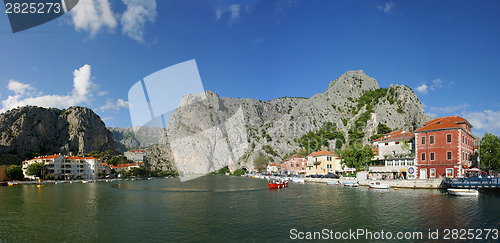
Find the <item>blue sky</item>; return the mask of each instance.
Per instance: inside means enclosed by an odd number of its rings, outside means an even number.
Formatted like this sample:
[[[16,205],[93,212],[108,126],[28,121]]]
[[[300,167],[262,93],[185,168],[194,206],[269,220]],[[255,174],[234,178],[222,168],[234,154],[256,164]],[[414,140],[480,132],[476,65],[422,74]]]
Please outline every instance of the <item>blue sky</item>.
[[[387,87],[391,84],[406,84],[415,91],[424,105],[426,113],[434,116],[459,115],[470,120],[476,134],[481,135],[485,132],[500,134],[500,76],[498,72],[500,65],[500,1],[339,1],[321,0],[267,1],[251,0],[247,1],[81,0],[75,8],[60,18],[28,30],[12,34],[3,6],[0,15],[0,108],[2,112],[18,105],[28,104],[63,108],[73,104],[90,107],[105,120],[106,126],[131,126],[127,102],[128,89],[139,80],[163,68],[192,59],[196,59],[204,87],[226,97],[250,98],[268,100],[284,96],[310,97],[325,90],[330,82],[349,70],[364,70],[366,74],[376,79],[381,87]]]

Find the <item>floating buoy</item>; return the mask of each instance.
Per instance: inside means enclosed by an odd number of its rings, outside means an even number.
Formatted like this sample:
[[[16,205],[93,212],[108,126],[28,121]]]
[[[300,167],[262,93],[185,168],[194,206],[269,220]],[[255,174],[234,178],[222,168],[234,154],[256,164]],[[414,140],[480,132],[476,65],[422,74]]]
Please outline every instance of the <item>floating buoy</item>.
[[[393,188],[396,190],[397,190],[397,188]]]
[[[380,193],[383,194],[383,192]]]
[[[433,197],[436,195],[432,194],[432,198]]]

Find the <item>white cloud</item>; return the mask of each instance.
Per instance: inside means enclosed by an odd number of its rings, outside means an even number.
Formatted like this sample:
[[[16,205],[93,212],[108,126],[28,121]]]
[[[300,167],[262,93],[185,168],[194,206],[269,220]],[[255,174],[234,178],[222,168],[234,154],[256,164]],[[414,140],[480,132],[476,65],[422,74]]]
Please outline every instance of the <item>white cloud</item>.
[[[44,95],[40,92],[36,92],[36,89],[28,84],[24,84],[17,81],[11,80],[7,86],[7,88],[15,93],[14,95],[9,95],[6,99],[2,101],[2,108],[0,112],[4,112],[13,108],[29,105],[47,107],[66,108],[72,106],[85,104],[89,105],[94,92],[97,87],[92,81],[91,72],[91,66],[87,64],[78,69],[74,70],[73,90],[67,95]],[[32,92],[25,92],[28,90]]]
[[[230,25],[231,24],[236,22],[240,20],[240,15],[242,7],[242,6],[238,4],[232,4],[228,6],[219,7],[215,9],[216,20],[220,20],[226,12],[229,14]]]
[[[122,34],[126,35],[139,42],[144,43],[145,28],[147,23],[153,23],[155,20],[157,15],[156,8],[156,0],[122,0],[123,4],[125,4],[127,8],[123,13],[118,13],[113,11],[109,0],[80,0],[78,4],[71,11],[72,23],[77,31],[85,31],[90,33],[90,38],[95,37],[102,29],[107,29],[111,32],[115,30],[120,23],[121,25]]]
[[[75,28],[78,31],[86,31],[90,32],[90,37],[92,38],[104,28],[109,28],[107,29],[112,30],[116,27],[117,23],[115,16],[111,9],[110,3],[106,0],[80,0],[78,4],[70,11]]]
[[[424,95],[429,93],[429,91],[434,91],[443,88],[448,88],[454,85],[454,81],[453,80],[449,81],[443,81],[442,79],[438,78],[436,79],[435,79],[430,82],[423,83],[422,85],[418,86],[416,90]]]
[[[127,5],[127,9],[121,17],[122,33],[127,35],[131,38],[140,42],[144,42],[144,35],[145,27],[147,22],[153,23],[157,15],[156,8],[156,0],[121,0]]]
[[[28,91],[34,91],[35,89],[28,84],[24,84],[15,80],[11,79],[9,82],[8,87],[7,85],[8,90],[12,91],[17,95],[23,95]]]
[[[240,13],[241,7],[242,6],[235,4],[229,6],[229,10],[231,14],[230,18],[231,22],[237,21],[240,17]]]
[[[419,92],[425,95],[426,94],[428,94],[428,86],[425,84],[423,84],[419,86],[415,89]]]
[[[99,96],[103,96],[108,94],[108,92],[106,91],[99,91],[97,95]]]
[[[460,105],[441,107],[435,107],[431,106],[430,109],[431,111],[436,112],[440,114],[448,114],[453,113],[457,111],[462,110],[469,107],[470,106],[466,103]]]
[[[483,111],[465,112],[462,113],[463,117],[469,121],[474,128],[475,129],[484,130],[485,132],[489,132],[491,133],[500,131],[500,111],[486,110]]]
[[[395,5],[396,4],[391,1],[387,2],[383,5],[378,5],[377,8],[385,13],[389,13],[394,9]]]
[[[129,108],[129,104],[128,102],[123,100],[124,99],[119,99],[115,101],[111,99],[108,99],[105,105],[101,106],[99,109],[104,112],[104,111],[109,110],[114,110],[118,111],[122,108],[127,109]]]

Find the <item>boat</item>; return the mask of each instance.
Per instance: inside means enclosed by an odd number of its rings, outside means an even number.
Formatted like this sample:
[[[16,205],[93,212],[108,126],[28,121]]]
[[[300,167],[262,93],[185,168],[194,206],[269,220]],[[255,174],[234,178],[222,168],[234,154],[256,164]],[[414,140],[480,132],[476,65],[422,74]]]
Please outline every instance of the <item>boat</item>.
[[[268,183],[269,189],[283,188],[288,186],[288,181],[280,180],[276,180],[276,179],[274,180],[270,180]]]
[[[379,189],[389,189],[390,187],[390,186],[386,184],[382,184],[378,181],[374,181],[376,182],[370,182],[369,185],[370,188]]]
[[[305,183],[305,179],[303,178],[291,178],[291,181],[296,183],[303,184]]]
[[[2,182],[0,182],[0,186],[8,186],[8,182],[6,181]]]
[[[479,194],[478,190],[476,189],[464,189],[448,188],[447,190],[448,194],[458,196],[478,196]]]
[[[344,186],[353,187],[359,187],[359,182],[343,182]]]
[[[327,181],[326,184],[329,185],[340,185],[341,184],[340,181]]]

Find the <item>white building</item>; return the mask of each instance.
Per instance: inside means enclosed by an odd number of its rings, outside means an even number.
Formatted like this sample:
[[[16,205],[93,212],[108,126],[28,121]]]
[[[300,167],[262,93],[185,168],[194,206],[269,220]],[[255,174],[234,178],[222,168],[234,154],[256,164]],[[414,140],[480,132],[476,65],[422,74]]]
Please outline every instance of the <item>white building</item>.
[[[28,178],[35,179],[35,176],[26,176],[26,171],[29,165],[35,163],[44,163],[46,170],[45,169],[46,175],[53,175],[53,179],[74,179],[78,178],[87,179],[97,179],[99,173],[106,170],[105,168],[98,158],[90,157],[81,157],[77,156],[69,157],[65,157],[61,155],[50,155],[48,156],[43,156],[34,158],[30,160],[24,161],[22,167],[24,175]]]
[[[378,160],[383,161],[383,166],[370,166],[370,174],[378,177],[384,175],[388,176],[389,178],[400,177],[411,179],[415,178],[415,173],[408,173],[416,171],[415,166],[414,153],[415,149],[414,142],[415,133],[406,132],[404,130],[393,132],[383,135],[385,136],[374,141],[374,145],[378,150]]]
[[[145,160],[146,156],[146,151],[142,150],[130,150],[124,153],[124,154],[127,158],[129,160],[137,162],[142,162]]]
[[[275,163],[272,163],[268,165],[267,168],[267,172],[270,173],[278,173],[279,171],[279,165]]]

